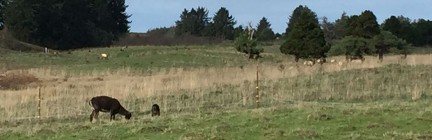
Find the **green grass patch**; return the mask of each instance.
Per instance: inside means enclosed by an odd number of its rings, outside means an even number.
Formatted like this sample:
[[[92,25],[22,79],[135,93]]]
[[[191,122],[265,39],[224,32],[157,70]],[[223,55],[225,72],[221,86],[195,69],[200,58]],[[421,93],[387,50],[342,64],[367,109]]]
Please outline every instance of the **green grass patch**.
[[[343,139],[426,139],[432,136],[430,123],[431,108],[426,101],[416,102],[392,102],[375,102],[360,104],[350,103],[299,102],[282,107],[259,109],[219,111],[210,113],[184,114],[178,114],[172,113],[164,114],[158,118],[151,118],[147,116],[140,116],[129,121],[119,120],[112,122],[102,119],[98,122],[92,124],[85,118],[81,118],[69,120],[58,120],[50,122],[22,124],[17,126],[6,123],[1,126],[2,128],[0,135],[3,139],[246,139]]]
[[[144,46],[138,46],[134,47],[130,47],[124,51],[120,51],[120,47],[104,48],[92,48],[90,53],[87,48],[69,52],[62,52],[58,54],[30,53],[18,52],[10,52],[1,54],[0,61],[1,59],[0,65],[9,68],[29,68],[52,67],[66,70],[68,72],[84,72],[106,70],[110,70],[114,71],[120,69],[128,68],[135,71],[144,72],[152,69],[171,68],[183,68],[206,67],[213,67],[234,66],[243,65],[249,63],[246,56],[240,53],[236,52],[234,48],[230,46],[180,46],[166,47],[162,46],[158,47]],[[262,61],[274,61],[283,57],[279,52],[279,56],[269,55]],[[105,53],[109,54],[109,60],[100,60],[98,58],[101,53]],[[266,50],[275,50],[279,48],[274,46],[267,46]],[[267,54],[277,54],[277,51],[272,51]]]

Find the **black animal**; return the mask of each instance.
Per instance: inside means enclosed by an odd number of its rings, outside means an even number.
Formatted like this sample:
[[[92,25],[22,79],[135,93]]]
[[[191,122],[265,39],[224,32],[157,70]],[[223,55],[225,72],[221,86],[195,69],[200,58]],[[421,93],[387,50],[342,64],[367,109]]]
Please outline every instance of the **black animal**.
[[[151,113],[152,116],[160,116],[160,109],[158,105],[157,104],[153,104],[152,106]]]
[[[125,119],[129,120],[131,118],[132,114],[132,113],[126,110],[120,103],[117,99],[111,97],[105,96],[95,96],[97,97],[93,97],[89,102],[90,106],[92,106],[94,109],[91,114],[90,117],[90,122],[92,122],[93,118],[99,119],[98,118],[98,113],[101,112],[110,112],[110,121],[113,120],[115,120],[115,116],[117,113],[125,116]]]

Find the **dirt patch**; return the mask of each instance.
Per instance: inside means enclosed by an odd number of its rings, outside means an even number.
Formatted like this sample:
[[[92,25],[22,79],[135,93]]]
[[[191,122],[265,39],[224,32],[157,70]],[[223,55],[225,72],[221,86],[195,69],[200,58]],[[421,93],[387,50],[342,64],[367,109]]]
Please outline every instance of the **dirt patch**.
[[[38,78],[31,74],[25,72],[15,71],[10,71],[12,72],[7,72],[5,73],[0,75],[0,90],[18,90],[23,89],[28,87],[37,86],[40,82],[40,80]]]

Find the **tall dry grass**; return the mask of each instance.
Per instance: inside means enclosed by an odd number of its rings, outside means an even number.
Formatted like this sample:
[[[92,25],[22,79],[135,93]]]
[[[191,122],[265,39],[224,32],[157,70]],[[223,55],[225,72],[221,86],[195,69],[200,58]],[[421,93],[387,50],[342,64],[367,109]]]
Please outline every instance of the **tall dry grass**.
[[[289,101],[304,100],[356,100],[363,101],[369,99],[377,99],[381,97],[392,97],[401,93],[400,97],[412,95],[413,100],[418,100],[426,91],[431,90],[432,81],[417,81],[408,75],[384,84],[381,78],[377,78],[372,75],[362,76],[369,71],[337,73],[324,75],[321,73],[335,72],[345,70],[380,67],[388,64],[417,65],[432,64],[432,55],[413,55],[401,60],[398,56],[385,57],[384,63],[378,63],[377,58],[367,58],[363,64],[349,64],[339,65],[331,63],[309,67],[290,62],[282,63],[268,63],[249,65],[242,67],[208,68],[201,68],[185,70],[181,68],[174,69],[164,69],[149,76],[131,74],[131,70],[125,69],[114,72],[110,71],[96,71],[89,73],[83,73],[71,76],[62,70],[44,68],[20,70],[32,74],[42,81],[41,92],[42,99],[41,104],[41,118],[51,117],[60,118],[88,115],[91,111],[88,101],[92,96],[105,95],[118,98],[127,109],[140,114],[149,110],[153,103],[160,104],[163,112],[202,111],[229,107],[234,108],[245,108],[253,107],[255,102],[255,87],[256,69],[259,68],[260,86],[262,96],[261,101],[264,106],[283,104]],[[21,90],[0,90],[0,117],[2,121],[9,120],[32,118],[37,116],[37,106],[38,88],[33,87]],[[381,73],[379,76],[397,77],[399,73],[389,70]],[[398,83],[403,85],[404,81],[416,84],[416,86],[405,85],[403,90],[391,90],[400,87]],[[419,69],[419,73],[427,73],[426,69]],[[344,61],[343,57],[334,57],[339,61]]]

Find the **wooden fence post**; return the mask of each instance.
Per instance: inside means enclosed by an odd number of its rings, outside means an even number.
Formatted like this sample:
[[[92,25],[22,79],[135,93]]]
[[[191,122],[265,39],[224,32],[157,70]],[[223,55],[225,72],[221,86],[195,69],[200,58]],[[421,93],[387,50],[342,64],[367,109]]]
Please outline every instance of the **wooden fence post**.
[[[260,102],[259,99],[260,101],[259,88],[259,73],[258,66],[257,64],[256,79],[256,107],[259,108],[260,107],[259,102]]]
[[[38,109],[37,107],[38,111],[38,114],[37,118],[40,119],[41,117],[41,88],[39,85],[38,90]]]

